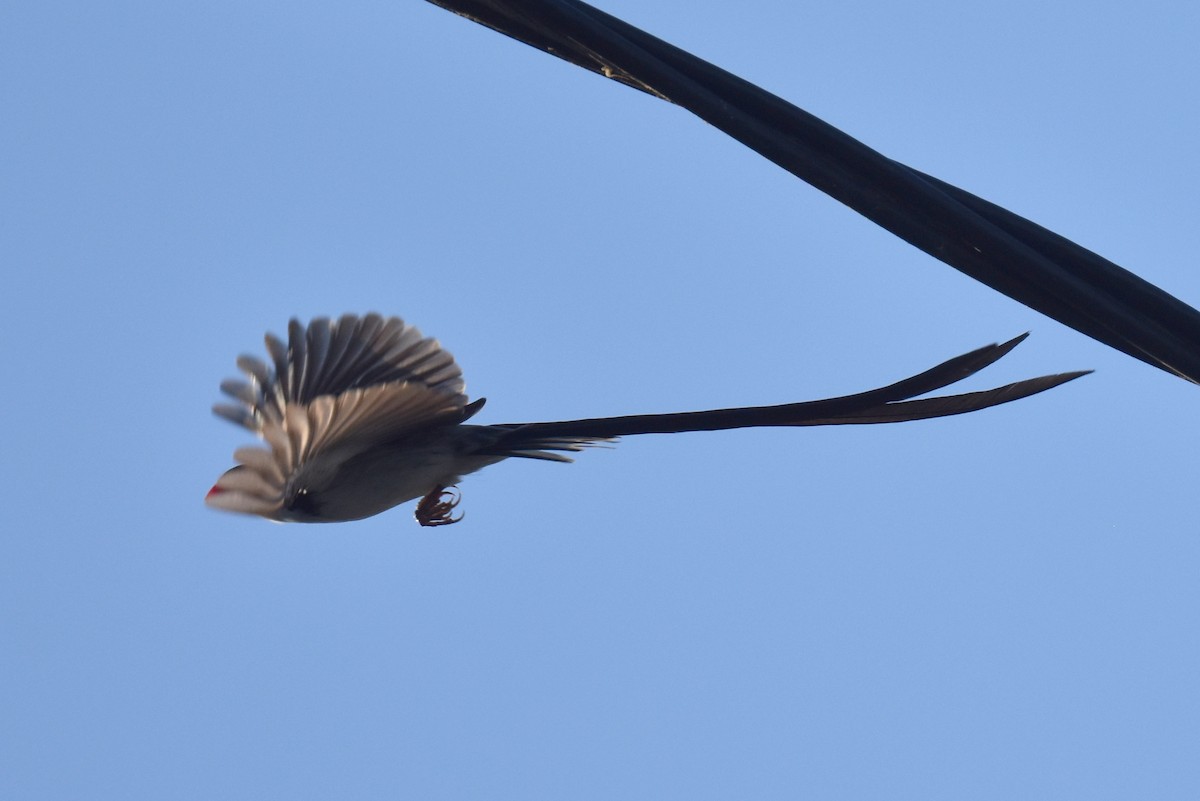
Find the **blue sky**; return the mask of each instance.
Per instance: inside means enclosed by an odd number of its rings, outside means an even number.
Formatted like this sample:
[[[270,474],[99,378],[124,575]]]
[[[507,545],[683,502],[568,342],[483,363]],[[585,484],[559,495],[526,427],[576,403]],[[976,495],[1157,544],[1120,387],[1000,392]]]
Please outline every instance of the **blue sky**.
[[[419,2],[110,4],[48,1],[7,8],[0,30],[0,251],[3,255],[4,519],[0,565],[0,795],[15,798],[921,798],[1194,798],[1200,779],[1199,537],[1195,516],[1195,387],[1094,343],[931,260],[685,113]],[[600,7],[776,92],[894,158],[968,189],[1073,238],[1194,304],[1200,302],[1196,60],[1200,15],[1194,3],[725,3],[613,0]],[[461,526],[421,530],[404,508],[355,525],[283,527],[205,510],[201,497],[247,437],[208,412],[221,379],[291,317],[374,310],[403,316],[454,352],[490,423],[788,402],[870,388],[986,343],[1033,331],[1020,349],[969,384],[977,389],[1048,372],[1093,368],[1097,373],[1047,395],[976,415],[909,425],[632,438],[570,464],[502,463],[464,481]]]

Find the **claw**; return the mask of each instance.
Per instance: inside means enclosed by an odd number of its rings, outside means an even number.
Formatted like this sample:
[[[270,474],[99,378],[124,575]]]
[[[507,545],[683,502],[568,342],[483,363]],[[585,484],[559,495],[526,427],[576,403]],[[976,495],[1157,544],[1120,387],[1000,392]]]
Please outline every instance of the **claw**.
[[[461,493],[453,486],[449,487],[437,486],[418,503],[414,512],[414,517],[420,525],[430,527],[447,525],[459,522],[463,517],[462,513],[457,517],[451,517],[452,510],[460,503]]]

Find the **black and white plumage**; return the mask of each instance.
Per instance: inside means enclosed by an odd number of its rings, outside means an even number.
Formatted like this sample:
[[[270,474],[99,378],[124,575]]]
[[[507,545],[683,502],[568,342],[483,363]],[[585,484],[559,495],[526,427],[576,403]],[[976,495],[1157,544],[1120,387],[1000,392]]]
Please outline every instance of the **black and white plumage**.
[[[237,448],[233,457],[239,464],[222,475],[206,496],[208,506],[280,521],[335,522],[366,518],[418,497],[417,518],[424,526],[448,524],[458,497],[446,491],[464,476],[511,456],[569,462],[568,452],[626,435],[773,426],[785,427],[902,422],[972,412],[1038,393],[1086,374],[1074,372],[1029,379],[986,391],[912,400],[972,375],[1010,352],[1025,336],[975,350],[889,386],[853,395],[784,405],[520,424],[477,425],[465,423],[484,405],[484,398],[469,403],[460,369],[446,349],[399,318],[372,315],[314,319],[307,327],[293,318],[286,343],[269,333],[265,338],[271,364],[246,355],[236,362],[248,380],[226,380],[220,387],[236,403],[214,405],[215,413],[254,432],[267,446]]]

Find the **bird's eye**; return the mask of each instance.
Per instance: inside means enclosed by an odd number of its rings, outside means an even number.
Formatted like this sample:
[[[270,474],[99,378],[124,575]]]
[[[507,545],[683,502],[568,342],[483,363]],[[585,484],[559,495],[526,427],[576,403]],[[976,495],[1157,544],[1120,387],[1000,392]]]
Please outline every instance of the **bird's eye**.
[[[288,510],[310,516],[319,516],[319,504],[315,493],[310,492],[307,488],[302,487],[293,492],[287,504]]]

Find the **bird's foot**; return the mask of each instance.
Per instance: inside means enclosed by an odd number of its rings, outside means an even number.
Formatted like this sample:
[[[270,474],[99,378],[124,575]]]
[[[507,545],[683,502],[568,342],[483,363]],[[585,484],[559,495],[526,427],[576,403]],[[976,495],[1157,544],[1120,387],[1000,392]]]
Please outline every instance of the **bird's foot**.
[[[452,511],[459,503],[461,499],[461,494],[454,485],[449,488],[439,485],[418,502],[414,512],[414,517],[420,525],[430,527],[447,525],[459,522],[463,517],[462,513],[457,517],[451,517]]]

